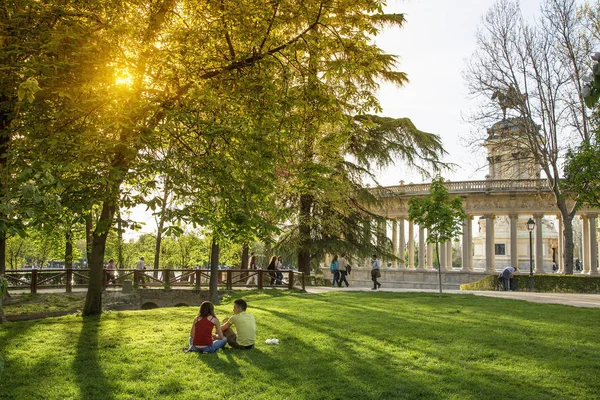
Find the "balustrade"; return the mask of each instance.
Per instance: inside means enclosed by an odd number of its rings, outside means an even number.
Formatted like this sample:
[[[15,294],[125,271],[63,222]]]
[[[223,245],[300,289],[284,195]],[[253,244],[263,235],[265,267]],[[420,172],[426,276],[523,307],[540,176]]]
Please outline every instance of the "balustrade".
[[[164,288],[192,287],[196,289],[209,286],[211,274],[211,270],[169,269],[149,270],[124,269],[113,271],[115,275],[110,277],[104,269],[104,287],[122,287],[124,281],[133,279],[135,287]],[[74,287],[84,288],[88,286],[89,280],[89,269],[50,269],[8,270],[4,275],[9,282],[9,290],[28,290],[32,293],[37,293],[39,289],[57,289],[64,288],[67,293],[71,293]],[[282,285],[269,284],[272,278],[271,271],[239,269],[229,269],[227,270],[219,270],[217,274],[217,285],[230,290],[236,287],[255,287],[259,288],[287,286],[288,290],[297,286],[305,291],[305,277],[303,273],[295,270],[278,270],[283,276]],[[258,274],[258,285],[245,284],[249,274]]]

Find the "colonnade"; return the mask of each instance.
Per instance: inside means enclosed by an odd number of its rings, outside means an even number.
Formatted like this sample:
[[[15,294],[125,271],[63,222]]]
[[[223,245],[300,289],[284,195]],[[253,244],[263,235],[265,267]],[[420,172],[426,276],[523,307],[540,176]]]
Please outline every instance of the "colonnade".
[[[392,267],[412,269],[433,269],[433,244],[427,242],[427,231],[424,227],[418,226],[418,245],[415,249],[415,225],[405,215],[389,219],[392,225],[392,239],[393,252],[400,261],[394,261]],[[584,268],[583,273],[593,275],[598,274],[598,241],[597,214],[586,213],[578,215],[583,221],[583,252],[582,259]],[[533,245],[533,257],[535,268],[534,273],[546,273],[551,272],[544,267],[543,235],[542,231],[544,214],[535,212],[532,216],[535,223],[535,230],[531,232]],[[485,223],[485,273],[496,273],[496,265],[494,221],[497,215],[489,214],[484,214]],[[462,262],[461,271],[473,271],[473,221],[474,215],[469,215],[463,220],[462,231]],[[510,226],[510,238],[509,243],[510,265],[518,265],[519,257],[517,242],[518,222],[518,213],[508,214]],[[452,269],[452,242],[439,243],[440,266],[442,270]],[[558,242],[556,260],[559,272],[564,272],[563,247],[564,243],[562,232],[563,226],[561,218],[557,215],[558,227]],[[408,251],[408,265],[405,264],[403,255]],[[418,256],[416,266],[414,261],[415,250]],[[531,257],[527,248],[527,256]],[[408,237],[404,236],[408,230]],[[385,225],[379,229],[385,229]]]

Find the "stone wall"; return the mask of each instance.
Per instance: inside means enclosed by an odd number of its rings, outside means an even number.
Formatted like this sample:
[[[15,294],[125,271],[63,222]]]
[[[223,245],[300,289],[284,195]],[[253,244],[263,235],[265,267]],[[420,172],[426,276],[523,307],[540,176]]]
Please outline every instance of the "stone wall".
[[[103,292],[103,298],[104,308],[107,309],[121,310],[126,309],[148,309],[161,307],[188,306],[199,306],[204,301],[209,299],[209,294],[208,290],[182,289],[138,289],[130,293],[114,292]]]
[[[378,280],[384,288],[421,289],[438,289],[439,285],[438,270],[414,269],[397,268],[381,267],[381,276]],[[460,284],[473,282],[482,279],[489,274],[482,271],[477,271],[465,272],[458,270],[450,270],[446,271],[442,271],[442,281],[443,289],[450,290],[460,290]],[[373,285],[370,274],[371,268],[361,267],[352,267],[352,272],[347,278],[351,286],[362,287],[371,287]],[[328,268],[320,268],[325,278],[331,282],[332,274]]]

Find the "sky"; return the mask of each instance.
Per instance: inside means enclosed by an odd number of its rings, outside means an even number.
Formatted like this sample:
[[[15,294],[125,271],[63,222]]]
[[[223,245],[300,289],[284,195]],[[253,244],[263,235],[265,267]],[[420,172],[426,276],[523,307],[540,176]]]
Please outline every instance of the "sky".
[[[444,161],[459,164],[454,170],[444,174],[444,178],[453,181],[484,180],[488,170],[485,164],[485,153],[481,151],[476,152],[467,146],[466,139],[475,128],[463,119],[481,100],[470,98],[462,73],[469,58],[476,48],[476,32],[483,16],[496,0],[388,0],[385,13],[404,13],[407,21],[403,28],[388,28],[376,39],[376,43],[388,53],[400,56],[398,70],[407,73],[410,82],[402,88],[386,85],[381,86],[379,99],[383,108],[382,115],[390,117],[409,117],[418,129],[439,135],[448,154]],[[377,173],[377,179],[383,186],[396,185],[402,180],[406,183],[419,183],[425,181],[419,174],[399,165]],[[541,0],[521,0],[520,5],[524,16],[529,19],[538,14]]]
[[[496,0],[388,0],[385,13],[404,13],[407,21],[403,28],[386,28],[375,42],[387,53],[400,56],[398,70],[407,73],[410,82],[401,88],[389,85],[381,85],[379,96],[383,110],[382,115],[396,118],[409,117],[420,130],[440,135],[445,149],[448,153],[445,161],[457,164],[457,168],[445,174],[444,178],[452,181],[483,180],[487,172],[484,152],[471,150],[466,144],[466,139],[473,127],[462,118],[470,109],[477,106],[477,100],[469,97],[462,73],[468,59],[475,49],[475,34],[482,18]],[[401,165],[377,172],[378,182],[384,186],[397,185],[402,180],[406,183],[419,183],[427,180],[414,171],[408,170]],[[127,237],[135,237],[142,233],[153,233],[156,228],[153,216],[144,211],[144,207],[138,207],[130,214],[136,221],[146,223],[141,232],[131,233]],[[526,17],[537,15],[541,0],[521,0],[521,10]]]

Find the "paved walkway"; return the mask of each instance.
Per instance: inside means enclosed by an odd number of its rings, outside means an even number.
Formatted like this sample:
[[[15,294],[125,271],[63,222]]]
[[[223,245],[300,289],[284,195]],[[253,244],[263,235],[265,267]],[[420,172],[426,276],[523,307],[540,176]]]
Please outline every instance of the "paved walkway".
[[[445,290],[444,294],[456,294],[484,296],[520,300],[539,303],[568,305],[570,306],[592,308],[600,308],[600,294],[581,294],[559,293],[539,293],[521,292],[485,291],[473,291]],[[311,287],[307,286],[306,289],[308,293],[320,293],[332,291],[371,291],[370,288],[358,287],[339,288],[319,287]],[[399,292],[403,293],[410,292],[415,292],[438,293],[438,290],[416,289],[410,289],[382,288],[377,291],[390,292]]]

